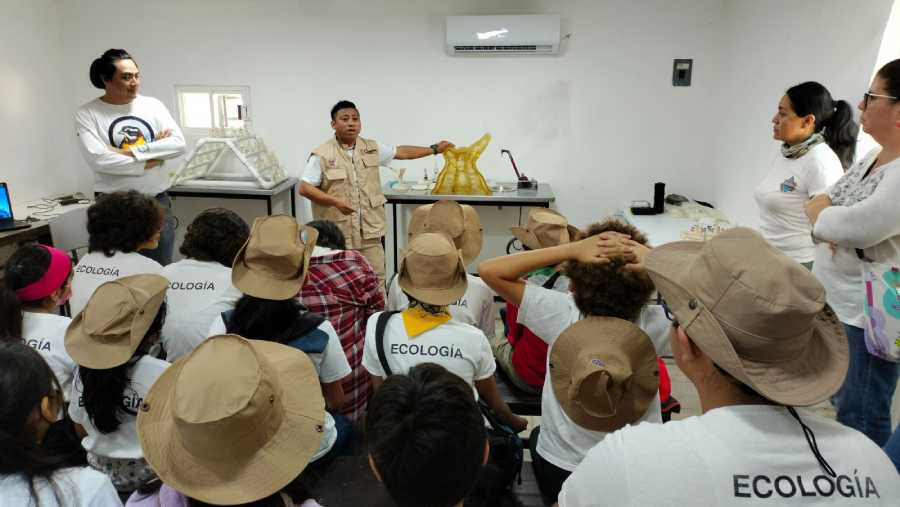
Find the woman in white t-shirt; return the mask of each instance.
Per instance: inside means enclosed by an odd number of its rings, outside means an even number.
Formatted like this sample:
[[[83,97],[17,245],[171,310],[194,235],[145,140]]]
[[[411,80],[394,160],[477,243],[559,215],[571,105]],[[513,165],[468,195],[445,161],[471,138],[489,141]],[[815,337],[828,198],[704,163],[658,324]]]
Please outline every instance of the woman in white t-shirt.
[[[832,401],[836,404],[838,421],[864,433],[881,447],[891,435],[891,404],[900,374],[900,364],[877,357],[867,352],[864,328],[867,317],[864,312],[865,287],[861,271],[862,258],[893,266],[900,266],[900,143],[900,59],[888,63],[880,69],[859,105],[863,129],[882,147],[869,153],[850,169],[827,193],[816,197],[807,203],[807,211],[815,238],[821,241],[817,246],[814,273],[826,289],[827,300],[843,324],[848,338],[850,353],[849,369],[843,386]],[[887,451],[896,464],[900,464],[900,446],[889,445]],[[900,445],[899,437],[892,442]],[[894,284],[899,281],[894,273]]]
[[[63,394],[67,395],[76,365],[65,349],[64,336],[71,319],[58,314],[59,307],[64,304],[71,294],[70,284],[72,269],[71,260],[66,253],[58,249],[42,245],[26,245],[15,251],[5,265],[3,279],[0,285],[0,338],[11,341],[21,341],[38,351],[51,368],[63,389]]]
[[[238,251],[232,270],[232,283],[243,295],[233,310],[226,312],[213,322],[208,335],[233,334],[249,339],[278,342],[301,350],[309,356],[317,371],[327,409],[322,444],[312,458],[316,467],[322,466],[344,450],[351,440],[352,426],[347,417],[339,413],[344,403],[343,380],[352,372],[334,327],[321,315],[309,311],[295,299],[306,279],[309,262],[318,234],[316,230],[308,227],[304,229],[302,239],[300,227],[294,218],[286,215],[258,217],[254,222],[248,242]]]
[[[159,263],[138,253],[143,250],[157,248],[165,215],[161,207],[151,198],[132,190],[104,194],[87,210],[87,228],[89,236],[88,253],[75,266],[70,304],[72,315],[77,315],[84,307],[96,288],[105,282],[130,275],[159,273],[163,268]]]
[[[845,101],[834,101],[826,87],[816,82],[804,82],[788,89],[778,104],[778,109],[773,119],[773,138],[782,142],[781,152],[774,161],[769,173],[756,189],[754,195],[760,210],[760,232],[768,242],[790,257],[810,269],[815,255],[815,248],[810,235],[811,227],[804,211],[804,203],[813,196],[823,192],[841,177],[843,170],[851,165],[854,157],[858,127],[854,121],[850,105]]]
[[[136,418],[148,391],[159,376],[168,368],[170,364],[149,355],[150,348],[157,343],[166,312],[165,298],[168,281],[160,275],[144,274],[126,277],[105,283],[97,289],[82,312],[74,318],[66,333],[65,343],[67,351],[79,365],[70,396],[69,414],[83,437],[82,445],[87,452],[88,463],[95,469],[108,475],[119,492],[126,495],[156,476],[146,461],[137,435]]]
[[[168,361],[172,362],[189,353],[209,336],[208,331],[214,320],[223,312],[233,309],[242,294],[231,282],[231,267],[238,251],[249,237],[249,226],[241,217],[232,211],[222,208],[211,208],[200,213],[188,227],[182,244],[179,250],[185,259],[164,267],[160,274],[169,280],[170,286],[167,295],[168,311],[162,331],[162,343]]]
[[[3,394],[0,404],[0,506],[39,505],[43,507],[59,506],[100,507],[121,505],[118,495],[106,476],[87,467],[70,467],[65,457],[56,454],[44,444],[52,427],[60,422],[64,403],[58,383],[47,363],[31,348],[19,342],[0,342],[0,390]]]

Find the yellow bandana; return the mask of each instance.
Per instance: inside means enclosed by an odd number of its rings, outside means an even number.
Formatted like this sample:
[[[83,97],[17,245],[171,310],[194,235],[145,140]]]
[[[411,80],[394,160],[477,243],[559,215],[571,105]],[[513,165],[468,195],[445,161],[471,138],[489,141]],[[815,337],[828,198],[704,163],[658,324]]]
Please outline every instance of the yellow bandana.
[[[402,311],[403,322],[407,334],[411,339],[452,319],[446,308],[441,314],[433,314],[425,311],[418,307],[413,307]]]

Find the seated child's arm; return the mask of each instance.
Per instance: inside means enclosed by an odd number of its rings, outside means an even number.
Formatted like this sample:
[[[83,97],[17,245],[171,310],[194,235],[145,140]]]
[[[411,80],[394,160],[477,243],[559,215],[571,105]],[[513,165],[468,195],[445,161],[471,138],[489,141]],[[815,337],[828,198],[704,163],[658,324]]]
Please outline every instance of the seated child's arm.
[[[325,397],[326,407],[329,411],[338,412],[343,408],[344,402],[344,393],[342,380],[328,383],[321,383],[324,399]]]
[[[384,381],[384,378],[370,373],[370,379],[372,386],[373,393],[377,391]]]
[[[480,380],[475,380],[475,387],[480,397],[496,414],[501,420],[515,431],[520,432],[525,430],[528,424],[527,419],[514,415],[508,405],[502,398],[497,386],[495,376],[491,375],[490,377]]]
[[[520,306],[525,288],[525,282],[521,277],[535,269],[546,266],[554,266],[569,260],[584,262],[608,263],[610,258],[616,256],[630,256],[629,246],[625,245],[619,233],[607,232],[575,242],[537,250],[533,250],[488,260],[481,262],[478,268],[479,274],[489,287],[509,303]]]

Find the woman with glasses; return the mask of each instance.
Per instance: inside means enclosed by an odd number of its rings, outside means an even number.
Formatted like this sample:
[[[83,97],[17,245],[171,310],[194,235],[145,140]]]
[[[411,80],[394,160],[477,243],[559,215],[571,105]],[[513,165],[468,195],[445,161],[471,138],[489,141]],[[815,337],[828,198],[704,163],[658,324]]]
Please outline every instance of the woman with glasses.
[[[760,211],[760,232],[770,244],[811,270],[815,254],[815,247],[810,236],[811,226],[804,212],[804,203],[812,196],[822,193],[840,178],[844,170],[853,163],[858,127],[854,121],[851,106],[845,100],[834,101],[828,90],[818,82],[804,82],[788,89],[780,100],[773,120],[773,138],[782,142],[780,153],[775,159],[769,172],[756,189],[754,195]]]
[[[813,272],[826,288],[828,303],[834,309],[844,326],[850,346],[850,366],[844,385],[835,398],[838,420],[866,434],[879,445],[884,445],[891,435],[891,400],[897,383],[900,364],[883,360],[868,353],[864,341],[863,281],[860,270],[863,258],[896,266],[900,265],[900,59],[888,63],[879,70],[859,105],[862,128],[882,147],[874,150],[856,163],[827,193],[815,197],[806,204],[806,212],[813,227],[813,235],[818,241]],[[895,450],[893,458],[896,464],[900,458]]]

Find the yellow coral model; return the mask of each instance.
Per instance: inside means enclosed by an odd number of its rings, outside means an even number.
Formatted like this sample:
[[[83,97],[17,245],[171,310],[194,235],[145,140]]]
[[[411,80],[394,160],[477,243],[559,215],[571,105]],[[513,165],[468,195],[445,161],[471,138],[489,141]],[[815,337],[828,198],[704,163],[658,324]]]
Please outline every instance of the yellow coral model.
[[[475,163],[491,140],[490,134],[486,134],[470,146],[462,148],[458,147],[446,150],[443,154],[445,161],[444,167],[438,176],[432,194],[439,195],[491,195],[492,192]]]

